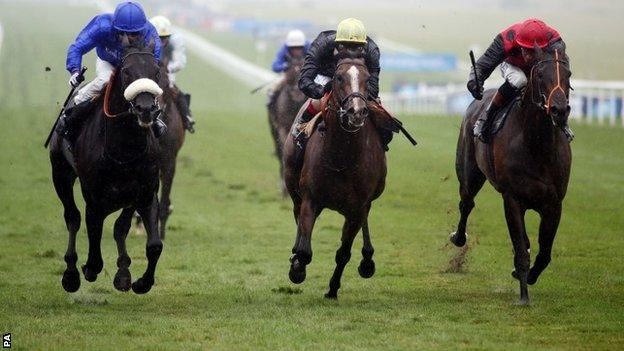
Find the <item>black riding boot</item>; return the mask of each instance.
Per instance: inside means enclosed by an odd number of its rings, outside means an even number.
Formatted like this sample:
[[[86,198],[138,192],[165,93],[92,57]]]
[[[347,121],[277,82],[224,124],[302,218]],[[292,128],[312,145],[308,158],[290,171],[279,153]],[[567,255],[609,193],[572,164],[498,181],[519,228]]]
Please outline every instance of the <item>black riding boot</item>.
[[[504,105],[506,100],[503,95],[498,90],[493,97],[486,111],[485,115],[481,115],[474,125],[473,132],[474,136],[479,138],[482,142],[487,143],[489,142],[489,129],[494,119],[496,114]]]
[[[152,130],[156,138],[159,138],[166,133],[167,130],[167,126],[159,117],[155,119],[153,124],[152,125]]]
[[[562,131],[563,131],[567,138],[569,143],[570,143],[574,140],[575,136],[575,135],[569,126],[569,123],[568,125],[567,121],[565,125],[561,127]]]
[[[190,112],[190,94],[186,94],[179,91],[177,95],[176,103],[178,107],[180,114],[181,114],[184,127],[187,130],[191,133],[195,132],[194,126],[195,122],[193,118],[191,117]]]
[[[307,142],[307,136],[304,130],[300,130],[300,126],[305,123],[309,122],[314,116],[308,111],[307,107],[303,112],[296,124],[293,131],[294,138],[296,146],[295,151],[295,155],[296,163],[299,164],[303,161],[304,154]]]
[[[379,128],[378,130],[381,138],[382,144],[385,152],[389,151],[389,143],[392,141],[393,137],[393,132],[390,130],[383,128]]]
[[[60,119],[56,129],[57,133],[63,137],[69,144],[72,149],[78,135],[78,131],[83,121],[85,113],[91,106],[91,100],[88,100],[75,105],[67,107]]]

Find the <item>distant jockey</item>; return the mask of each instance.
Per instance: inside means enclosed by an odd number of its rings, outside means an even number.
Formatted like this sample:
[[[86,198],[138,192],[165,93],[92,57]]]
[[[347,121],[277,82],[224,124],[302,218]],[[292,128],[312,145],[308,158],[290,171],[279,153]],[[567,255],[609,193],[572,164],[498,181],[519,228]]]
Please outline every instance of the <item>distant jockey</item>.
[[[82,56],[86,54],[95,48],[97,53],[95,79],[80,89],[74,98],[74,105],[67,109],[59,124],[59,132],[72,146],[75,140],[76,131],[81,121],[83,113],[89,109],[93,98],[99,95],[109,80],[115,68],[121,64],[122,56],[124,51],[121,38],[126,35],[131,43],[141,41],[147,46],[152,40],[154,44],[154,57],[159,61],[161,53],[161,45],[156,29],[147,20],[142,7],[136,2],[129,1],[118,4],[113,14],[102,14],[94,17],[79,34],[74,42],[69,47],[67,52],[66,67],[71,75],[69,83],[72,87],[77,87],[84,79],[81,74]],[[153,125],[154,134],[158,137],[166,131],[166,125],[158,118]]]
[[[184,39],[180,34],[173,32],[171,21],[167,18],[163,16],[156,16],[150,19],[150,21],[156,29],[160,38],[162,47],[162,62],[166,64],[170,86],[173,90],[176,103],[182,117],[184,126],[191,134],[195,132],[194,126],[195,122],[190,113],[190,95],[183,93],[175,83],[176,79],[176,73],[180,71],[186,67],[187,60]]]
[[[500,64],[501,73],[505,81],[493,97],[485,115],[479,118],[475,124],[473,134],[482,140],[486,142],[485,133],[496,114],[503,106],[526,86],[528,76],[533,65],[537,63],[535,49],[536,44],[541,49],[553,50],[558,49],[560,53],[565,53],[566,46],[559,33],[539,19],[529,19],[513,25],[499,33],[484,54],[476,61],[476,68],[479,81],[475,80],[475,72],[471,71],[467,87],[475,99],[482,99],[484,82],[491,74],[496,67]],[[574,138],[574,134],[566,124],[562,129],[570,141]]]
[[[275,59],[272,64],[272,70],[275,72],[280,74],[280,77],[272,84],[268,88],[268,105],[271,106],[274,102],[276,96],[275,92],[279,91],[284,80],[284,76],[283,74],[289,67],[289,57],[304,56],[310,47],[310,42],[306,38],[304,33],[300,30],[292,30],[288,32],[285,41],[278,52]]]

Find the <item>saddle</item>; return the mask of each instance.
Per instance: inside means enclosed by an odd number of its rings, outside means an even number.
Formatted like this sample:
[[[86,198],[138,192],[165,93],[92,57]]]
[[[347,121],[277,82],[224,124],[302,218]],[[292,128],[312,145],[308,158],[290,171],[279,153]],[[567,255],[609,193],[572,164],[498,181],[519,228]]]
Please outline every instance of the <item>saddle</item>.
[[[513,107],[519,103],[521,99],[521,96],[516,96],[505,104],[496,114],[491,122],[487,132],[489,136],[493,136],[497,134],[503,127],[508,116]]]

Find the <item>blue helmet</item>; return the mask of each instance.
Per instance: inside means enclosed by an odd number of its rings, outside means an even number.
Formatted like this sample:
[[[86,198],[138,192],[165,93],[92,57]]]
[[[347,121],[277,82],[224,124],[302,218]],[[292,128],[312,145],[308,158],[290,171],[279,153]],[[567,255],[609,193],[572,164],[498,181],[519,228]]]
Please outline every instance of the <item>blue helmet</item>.
[[[143,9],[137,2],[129,1],[118,4],[114,12],[113,19],[113,27],[119,31],[126,32],[138,32],[143,30],[147,24],[147,19]]]

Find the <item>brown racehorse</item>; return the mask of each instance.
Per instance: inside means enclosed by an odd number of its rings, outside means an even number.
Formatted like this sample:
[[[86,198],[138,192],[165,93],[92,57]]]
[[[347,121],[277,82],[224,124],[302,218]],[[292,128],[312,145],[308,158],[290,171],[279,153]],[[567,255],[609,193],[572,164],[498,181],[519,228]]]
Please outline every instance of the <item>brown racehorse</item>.
[[[485,112],[487,102],[493,95],[493,91],[487,91],[483,101],[474,101],[469,107],[461,128],[457,149],[456,170],[460,185],[460,201],[459,206],[461,217],[456,232],[449,238],[456,246],[463,246],[466,241],[466,221],[475,204],[473,200],[487,179],[503,197],[506,220],[514,251],[514,270],[512,274],[520,283],[520,304],[529,304],[527,284],[535,284],[539,276],[551,261],[551,250],[561,216],[562,204],[568,185],[571,163],[571,152],[569,144],[560,127],[566,124],[570,109],[569,102],[569,79],[571,74],[565,52],[549,52],[538,50],[538,62],[533,66],[521,102],[512,108],[502,129],[492,138],[490,144],[485,144],[474,138],[471,132],[476,119]],[[539,252],[530,270],[530,245],[525,226],[524,215],[530,208],[541,215],[539,230]]]
[[[299,109],[303,105],[307,98],[300,90],[298,86],[298,81],[301,73],[299,73],[304,61],[303,50],[296,56],[288,56],[287,60],[288,64],[288,68],[284,73],[284,80],[276,94],[275,101],[268,109],[269,123],[275,147],[275,152],[280,164],[280,174],[283,197],[287,195],[286,189],[283,180],[283,174],[282,151],[284,143]]]
[[[292,250],[291,265],[289,275],[291,281],[298,284],[304,281],[306,276],[306,267],[312,260],[311,235],[315,221],[325,207],[334,210],[346,217],[342,232],[342,243],[336,254],[336,267],[325,296],[329,298],[336,298],[344,268],[350,259],[352,244],[357,233],[362,227],[364,243],[362,251],[363,258],[358,269],[361,277],[370,278],[375,273],[375,265],[372,258],[374,250],[371,243],[367,220],[372,201],[381,195],[385,186],[386,160],[380,137],[376,127],[375,114],[368,114],[366,85],[369,74],[363,59],[355,58],[344,58],[338,61],[333,82],[333,91],[327,100],[327,108],[323,116],[324,130],[315,132],[309,139],[302,167],[296,164],[293,136],[290,132],[284,145],[284,177],[287,188],[294,204],[294,213],[297,229],[295,244]]]
[[[161,105],[163,109],[162,121],[167,125],[167,132],[158,139],[160,146],[159,150],[160,180],[159,225],[160,238],[164,239],[166,234],[166,224],[169,216],[173,209],[170,198],[173,180],[176,171],[177,155],[183,144],[185,139],[185,132],[181,115],[177,107],[175,94],[181,93],[177,88],[171,88],[167,78],[166,62],[161,62],[161,80],[160,85],[163,90]]]

